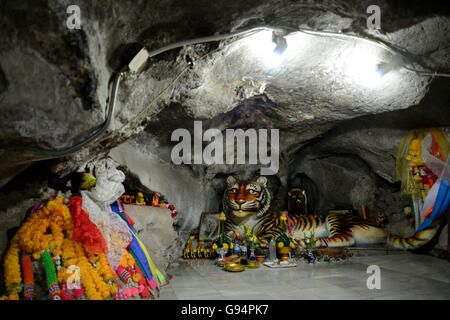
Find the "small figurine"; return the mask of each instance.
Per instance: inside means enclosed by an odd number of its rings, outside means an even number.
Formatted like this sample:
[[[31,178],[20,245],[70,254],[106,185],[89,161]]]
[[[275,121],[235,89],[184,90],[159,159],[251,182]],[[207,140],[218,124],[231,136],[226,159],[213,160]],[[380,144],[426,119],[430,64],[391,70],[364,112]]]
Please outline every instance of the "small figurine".
[[[367,219],[365,220],[371,224],[384,228],[387,221],[387,219],[384,213],[382,212],[378,212],[376,216],[367,218]]]
[[[204,244],[204,240],[201,236],[199,239],[199,241],[197,247],[197,258],[201,259],[204,258],[205,258],[205,251]]]
[[[406,157],[407,160],[411,162],[411,166],[414,167],[420,166],[424,166],[425,164],[421,158],[421,143],[420,139],[413,139],[411,143],[408,151],[409,151],[408,155]]]
[[[155,192],[155,193],[152,200],[152,206],[160,206],[159,201],[160,197],[160,193],[159,192]]]
[[[130,203],[130,196],[128,195],[124,195],[120,198],[122,198],[123,203],[128,204]]]
[[[427,174],[424,170],[425,164],[421,156],[421,139],[415,139],[411,141],[408,152],[409,152],[406,158],[410,163],[410,171],[412,176],[416,183],[417,188],[420,192],[423,201],[425,201],[427,193],[431,187],[427,178],[426,179]]]
[[[136,205],[146,205],[146,202],[145,202],[143,194],[140,192],[137,193],[136,201]]]
[[[205,248],[204,251],[204,258],[206,259],[210,259],[211,255],[211,251],[210,248]]]
[[[385,227],[386,219],[385,214],[382,212],[378,212],[376,217],[376,221],[377,225],[383,228]]]
[[[183,257],[184,259],[188,259],[195,258],[195,251],[192,247],[192,242],[195,238],[195,236],[190,236],[186,243],[185,247],[183,251]]]

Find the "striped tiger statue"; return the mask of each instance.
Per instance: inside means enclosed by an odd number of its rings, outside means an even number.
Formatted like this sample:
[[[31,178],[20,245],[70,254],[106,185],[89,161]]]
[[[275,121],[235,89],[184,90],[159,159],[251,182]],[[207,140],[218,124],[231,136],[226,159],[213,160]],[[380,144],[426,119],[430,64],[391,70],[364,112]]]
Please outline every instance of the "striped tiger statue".
[[[313,231],[315,236],[318,240],[314,246],[319,247],[342,247],[366,244],[386,243],[394,248],[403,249],[417,249],[429,242],[436,234],[441,224],[441,220],[437,220],[428,228],[416,233],[411,237],[403,238],[388,234],[383,229],[370,224],[350,215],[334,213],[323,217],[315,214],[289,216],[289,221],[294,239],[300,247],[306,247],[303,239],[305,231],[308,235]],[[230,175],[227,179],[227,186],[223,198],[223,210],[226,216],[225,227],[226,232],[234,231],[242,239],[245,235],[244,226],[253,230],[255,235],[265,242],[282,233],[282,227],[281,214],[271,209],[271,197],[267,187],[267,178],[259,177],[256,181],[242,182]]]

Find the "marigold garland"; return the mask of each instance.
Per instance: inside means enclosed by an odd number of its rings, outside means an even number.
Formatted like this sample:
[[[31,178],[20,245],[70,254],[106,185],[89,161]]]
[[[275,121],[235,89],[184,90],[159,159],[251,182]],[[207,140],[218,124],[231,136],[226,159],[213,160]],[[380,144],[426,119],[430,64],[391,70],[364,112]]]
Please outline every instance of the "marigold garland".
[[[74,242],[75,251],[79,259],[78,266],[80,268],[81,276],[81,281],[85,289],[87,295],[89,299],[94,300],[101,300],[105,299],[110,296],[110,286],[104,282],[102,278],[93,266],[91,265],[86,257],[85,253],[82,243]]]
[[[20,266],[19,257],[20,250],[19,245],[20,236],[18,232],[13,238],[9,249],[6,254],[4,262],[4,268],[5,284],[8,296],[13,299],[18,298],[18,294],[22,289],[21,285],[22,281]]]
[[[6,295],[0,297],[0,300],[18,300],[20,291],[24,288],[24,299],[34,299],[34,280],[31,259],[42,259],[48,282],[49,291],[53,299],[71,300],[85,294],[89,299],[102,300],[120,296],[116,294],[122,289],[120,279],[109,264],[105,253],[101,252],[91,253],[84,244],[72,240],[74,226],[69,208],[65,205],[63,197],[55,197],[44,204],[42,208],[38,209],[41,204],[34,206],[36,210],[12,238],[10,246],[5,256],[4,269]],[[135,270],[135,261],[132,255],[126,251],[121,263],[134,281],[135,285],[143,281],[142,275]],[[71,266],[76,266],[80,273],[80,279],[75,279],[81,282],[82,286],[76,287],[68,286],[73,274]],[[120,292],[124,295],[135,295],[137,289],[128,288]],[[21,268],[23,272],[23,280],[22,275]]]
[[[132,255],[128,252],[126,252],[122,258],[120,264],[121,267],[126,268],[128,266],[133,267],[135,263],[135,261]]]
[[[112,284],[116,280],[117,276],[112,270],[110,265],[109,264],[105,253],[102,253],[98,254],[98,262],[97,262],[99,269],[99,271],[105,281]]]

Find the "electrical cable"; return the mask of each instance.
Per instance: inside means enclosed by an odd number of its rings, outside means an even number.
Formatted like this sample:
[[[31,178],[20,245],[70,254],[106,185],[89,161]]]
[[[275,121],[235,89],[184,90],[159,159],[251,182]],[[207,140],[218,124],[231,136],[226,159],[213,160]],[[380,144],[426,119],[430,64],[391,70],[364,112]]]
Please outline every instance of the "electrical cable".
[[[371,39],[351,34],[323,31],[319,31],[301,28],[297,31],[307,34],[317,35],[322,36],[341,37],[352,38],[360,41],[364,41],[378,46],[388,51],[394,55],[399,55],[404,57],[404,53],[399,50],[392,47],[381,41],[375,39]],[[449,73],[423,71],[412,68],[402,65],[401,67],[408,71],[415,73],[419,75],[428,76],[450,77]]]
[[[158,55],[164,52],[185,46],[203,43],[219,41],[243,35],[248,35],[265,30],[287,32],[300,32],[313,35],[333,37],[342,37],[351,38],[368,42],[377,45],[394,54],[399,54],[403,56],[403,54],[382,42],[377,40],[366,38],[351,34],[326,31],[319,31],[303,28],[277,27],[262,26],[232,33],[197,38],[176,42],[148,52],[150,58]],[[107,118],[99,130],[81,142],[68,148],[58,149],[51,150],[23,145],[12,144],[8,145],[0,146],[0,150],[11,149],[20,149],[31,152],[54,157],[58,157],[70,154],[79,150],[102,135],[108,128],[111,122],[115,107],[120,80],[128,66],[125,66],[117,73],[114,79]],[[422,71],[407,67],[403,65],[404,69],[419,75],[430,76],[450,77],[450,74],[444,73]],[[186,70],[183,70],[169,86],[160,93],[157,97],[161,96]],[[150,104],[151,105],[155,101],[156,97]],[[139,113],[140,115],[148,106]],[[125,124],[120,130],[126,126]]]
[[[181,41],[170,44],[158,49],[153,50],[148,52],[149,57],[155,56],[167,51],[181,47],[191,45],[210,42],[214,42],[226,39],[243,35],[246,35],[254,33],[265,30],[276,31],[276,30],[284,32],[285,28],[272,27],[266,26],[257,27],[242,31],[239,31],[231,33],[204,37],[196,38],[188,40]]]
[[[414,69],[405,66],[401,66],[406,70],[415,73],[419,75],[429,76],[434,77],[436,76],[441,77],[450,77],[450,74],[446,73],[434,72],[422,71]]]
[[[111,122],[112,117],[114,113],[114,109],[117,96],[117,92],[120,81],[120,79],[127,67],[123,67],[120,72],[116,74],[112,87],[112,91],[110,99],[111,102],[106,119],[100,129],[83,141],[68,148],[51,150],[23,145],[18,145],[12,144],[10,145],[0,146],[0,150],[3,149],[12,149],[19,148],[25,151],[31,152],[54,157],[58,157],[73,153],[77,151],[97,138],[103,134],[108,128]]]
[[[102,135],[108,128],[111,122],[112,117],[114,114],[115,105],[117,96],[117,92],[121,77],[128,66],[124,66],[115,76],[112,88],[112,93],[110,99],[110,104],[107,117],[101,128],[96,132],[81,142],[68,148],[50,150],[48,149],[33,147],[25,145],[12,144],[8,145],[0,146],[0,150],[11,149],[19,149],[30,152],[53,157],[61,157],[70,154],[79,150]],[[208,42],[218,41],[241,35],[257,32],[263,30],[274,29],[276,28],[262,27],[256,27],[251,29],[227,34],[210,36],[176,42],[155,50],[148,52],[150,58],[167,51],[184,46]]]

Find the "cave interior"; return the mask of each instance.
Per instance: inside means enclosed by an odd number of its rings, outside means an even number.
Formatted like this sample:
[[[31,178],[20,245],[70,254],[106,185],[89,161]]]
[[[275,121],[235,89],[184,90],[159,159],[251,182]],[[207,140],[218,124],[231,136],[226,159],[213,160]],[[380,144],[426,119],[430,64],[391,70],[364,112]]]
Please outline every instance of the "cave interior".
[[[30,216],[30,207],[53,194],[76,195],[81,171],[93,172],[107,159],[125,174],[125,194],[142,193],[148,205],[158,191],[160,200],[176,207],[177,215],[163,226],[169,228],[156,253],[161,269],[172,268],[173,280],[161,293],[161,299],[191,299],[191,292],[177,288],[177,275],[192,269],[198,282],[208,272],[222,279],[215,266],[203,266],[180,260],[187,239],[199,226],[202,212],[222,212],[224,191],[230,176],[242,181],[253,181],[265,176],[273,210],[280,212],[288,208],[288,192],[295,187],[305,190],[308,203],[306,211],[325,217],[330,210],[346,210],[356,217],[374,220],[381,211],[386,219],[385,232],[409,238],[416,232],[403,213],[411,200],[402,193],[401,182],[396,173],[396,158],[403,137],[413,130],[435,128],[450,139],[450,9],[443,2],[377,0],[375,11],[368,10],[374,1],[307,0],[221,1],[77,1],[81,16],[79,28],[70,26],[67,1],[5,0],[0,3],[0,253],[2,263],[13,236]],[[429,264],[436,270],[428,288],[410,292],[411,297],[449,298],[448,235],[447,222],[444,218],[438,232],[424,250],[412,254],[388,252],[385,245],[370,249],[360,265],[379,264],[390,272],[387,277],[409,279],[404,270],[410,264],[419,268]],[[322,299],[327,294],[351,298],[400,298],[401,284],[395,283],[386,295],[374,296],[357,290],[351,293],[345,290],[352,272],[350,267],[343,276],[347,281],[332,283],[336,291],[309,291],[297,287],[294,292],[275,291],[281,297]],[[256,133],[244,147],[243,161],[227,161],[226,152],[235,151],[235,147],[225,148],[229,130]],[[182,140],[174,138],[176,131],[189,138],[182,156],[174,151]],[[228,291],[214,290],[210,296],[219,299],[227,298]],[[339,267],[329,266],[316,271],[325,277]],[[266,138],[270,152],[261,151],[263,133],[270,132]],[[213,139],[217,147],[208,159],[206,151]],[[301,277],[297,271],[289,273],[290,277]],[[389,267],[393,260],[399,268]]]

